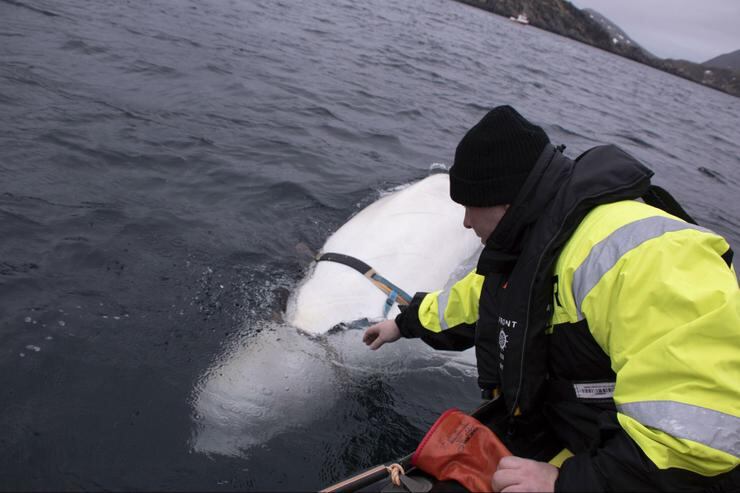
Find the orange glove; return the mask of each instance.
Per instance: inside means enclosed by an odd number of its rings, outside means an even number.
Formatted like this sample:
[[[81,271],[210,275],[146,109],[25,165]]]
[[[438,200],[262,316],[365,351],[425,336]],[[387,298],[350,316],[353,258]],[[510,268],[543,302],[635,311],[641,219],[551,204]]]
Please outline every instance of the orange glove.
[[[428,432],[412,456],[412,464],[440,480],[455,480],[471,491],[492,492],[492,477],[501,458],[512,455],[494,433],[476,419],[456,409],[450,409],[441,415]]]

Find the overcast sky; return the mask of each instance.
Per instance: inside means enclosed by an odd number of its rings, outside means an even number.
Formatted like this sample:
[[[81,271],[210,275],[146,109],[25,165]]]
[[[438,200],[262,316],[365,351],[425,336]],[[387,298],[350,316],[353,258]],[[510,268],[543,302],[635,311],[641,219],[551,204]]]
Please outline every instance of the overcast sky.
[[[722,54],[740,49],[740,0],[569,0],[579,8],[591,8],[601,13],[628,34],[631,38],[653,54],[662,58],[679,58],[697,62],[703,62]]]

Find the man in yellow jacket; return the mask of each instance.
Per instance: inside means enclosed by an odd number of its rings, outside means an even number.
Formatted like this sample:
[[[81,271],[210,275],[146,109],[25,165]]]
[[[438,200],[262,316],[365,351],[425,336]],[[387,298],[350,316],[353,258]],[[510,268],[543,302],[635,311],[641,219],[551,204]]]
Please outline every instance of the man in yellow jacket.
[[[650,184],[651,171],[614,145],[593,148],[574,161],[552,146],[545,132],[509,106],[494,108],[464,136],[457,148],[450,174],[450,198],[466,207],[464,225],[478,235],[485,246],[475,270],[446,291],[416,294],[410,306],[396,318],[368,328],[363,339],[373,350],[403,337],[419,337],[435,348],[461,350],[475,345],[480,389],[486,399],[500,394],[507,408],[504,439],[515,456],[502,460],[492,480],[495,491],[679,491],[736,490],[740,447],[740,291],[732,263],[732,250],[723,237],[697,225],[666,192]],[[563,447],[570,456],[558,467],[546,462]]]

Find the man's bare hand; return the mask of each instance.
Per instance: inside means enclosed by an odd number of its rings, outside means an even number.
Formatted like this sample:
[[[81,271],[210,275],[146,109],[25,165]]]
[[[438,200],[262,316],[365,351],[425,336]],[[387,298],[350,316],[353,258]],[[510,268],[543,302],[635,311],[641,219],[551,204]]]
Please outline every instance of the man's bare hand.
[[[559,469],[550,464],[513,456],[509,456],[501,459],[492,479],[492,487],[495,492],[503,493],[524,492],[553,492]]]
[[[396,320],[384,320],[384,321],[369,327],[365,332],[363,336],[363,342],[370,347],[371,350],[376,350],[386,343],[396,342],[401,336],[400,331],[395,321]]]

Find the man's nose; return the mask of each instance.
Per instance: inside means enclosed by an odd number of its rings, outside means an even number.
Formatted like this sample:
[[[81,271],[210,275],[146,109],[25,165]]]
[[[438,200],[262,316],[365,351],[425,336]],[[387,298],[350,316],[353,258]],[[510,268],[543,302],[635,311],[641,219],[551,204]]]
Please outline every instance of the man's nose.
[[[472,226],[471,225],[469,221],[468,213],[467,209],[466,209],[463,222],[463,226],[467,229],[471,229]]]

